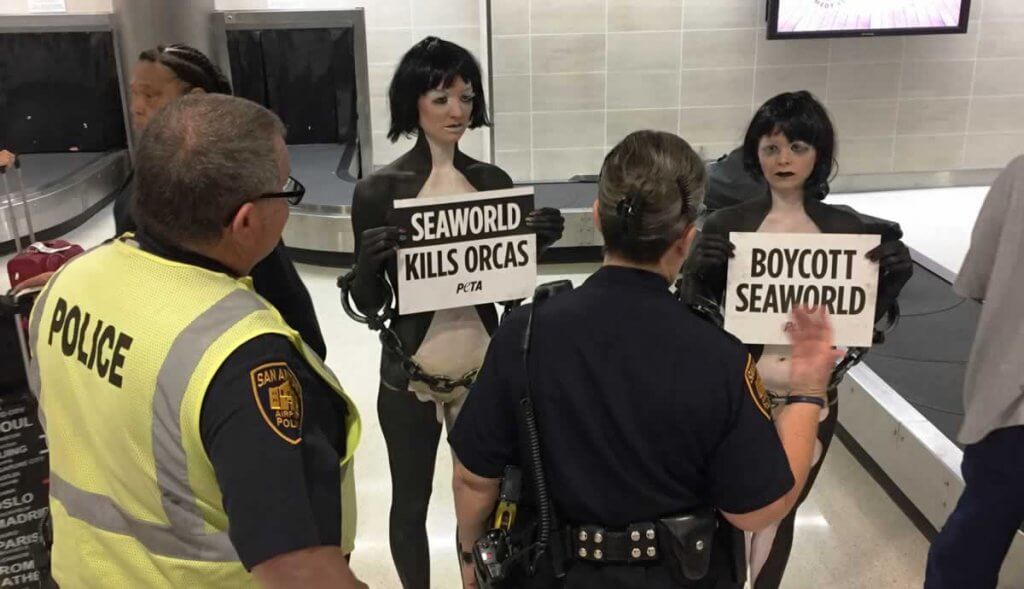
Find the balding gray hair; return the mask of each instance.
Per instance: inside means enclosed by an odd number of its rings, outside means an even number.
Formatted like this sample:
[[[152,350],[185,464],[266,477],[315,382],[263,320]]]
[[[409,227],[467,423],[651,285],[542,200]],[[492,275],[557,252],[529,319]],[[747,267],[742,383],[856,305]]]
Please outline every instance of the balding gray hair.
[[[133,215],[141,230],[169,244],[208,243],[218,239],[231,216],[241,205],[261,194],[278,191],[281,183],[274,140],[285,135],[285,127],[276,115],[254,102],[226,95],[199,94],[184,97],[163,108],[148,124],[136,151],[136,183],[133,198]]]

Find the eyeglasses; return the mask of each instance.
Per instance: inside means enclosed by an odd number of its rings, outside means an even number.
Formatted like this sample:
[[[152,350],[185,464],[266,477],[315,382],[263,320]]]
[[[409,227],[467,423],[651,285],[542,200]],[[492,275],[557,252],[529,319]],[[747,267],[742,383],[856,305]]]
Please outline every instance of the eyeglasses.
[[[244,204],[264,199],[285,198],[290,205],[297,205],[301,202],[305,195],[306,191],[305,187],[295,178],[290,176],[287,180],[281,191],[261,194],[245,200],[234,210],[229,214],[225,220],[224,227],[230,225],[240,209]]]
[[[304,197],[306,190],[304,186],[296,179],[290,176],[280,192],[267,193],[256,196],[253,200],[276,198],[285,198],[290,205],[298,205]]]

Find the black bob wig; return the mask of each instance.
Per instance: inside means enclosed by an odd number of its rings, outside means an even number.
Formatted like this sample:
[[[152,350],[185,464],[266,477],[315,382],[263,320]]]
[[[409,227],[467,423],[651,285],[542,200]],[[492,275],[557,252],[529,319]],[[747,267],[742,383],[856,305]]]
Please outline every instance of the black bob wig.
[[[192,88],[200,88],[207,93],[232,94],[232,88],[230,82],[220,69],[202,52],[190,46],[182,44],[160,45],[153,49],[143,51],[139,56],[139,60],[162,64],[171,70],[177,78]]]
[[[758,155],[761,137],[782,133],[790,142],[804,141],[816,149],[816,162],[813,170],[805,185],[806,196],[823,200],[830,192],[829,183],[835,164],[835,131],[826,109],[807,90],[780,94],[770,99],[757,111],[746,133],[742,150],[744,167],[754,177],[762,180],[763,176]]]
[[[470,129],[491,125],[488,118],[480,67],[475,58],[463,47],[436,37],[430,36],[415,44],[403,57],[392,79],[389,89],[389,102],[391,121],[387,136],[393,143],[402,135],[410,136],[419,130],[418,100],[424,94],[433,89],[450,87],[457,76],[473,87],[474,97],[469,125]]]

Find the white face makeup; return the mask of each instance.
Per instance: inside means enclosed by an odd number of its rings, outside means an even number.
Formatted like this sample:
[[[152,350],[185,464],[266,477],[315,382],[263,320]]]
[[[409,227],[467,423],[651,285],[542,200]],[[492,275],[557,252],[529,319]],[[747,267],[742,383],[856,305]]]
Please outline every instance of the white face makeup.
[[[816,149],[808,143],[800,140],[791,142],[783,133],[779,132],[761,138],[758,149],[758,156],[763,174],[772,189],[778,191],[801,190],[812,173],[817,159]]]
[[[419,117],[419,125],[431,140],[443,144],[452,144],[458,142],[469,126],[475,95],[473,87],[457,75],[449,87],[430,90],[421,96],[418,101]]]

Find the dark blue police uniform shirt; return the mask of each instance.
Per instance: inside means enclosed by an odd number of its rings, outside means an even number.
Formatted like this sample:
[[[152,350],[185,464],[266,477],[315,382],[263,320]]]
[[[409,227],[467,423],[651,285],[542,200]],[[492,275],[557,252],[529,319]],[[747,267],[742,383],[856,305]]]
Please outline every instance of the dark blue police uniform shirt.
[[[345,426],[347,408],[342,400],[314,371],[286,337],[278,335],[264,335],[253,338],[233,352],[220,367],[207,390],[200,413],[200,435],[223,496],[223,506],[229,518],[229,536],[244,566],[249,569],[276,556],[315,546],[341,545],[340,462],[348,447]],[[258,399],[267,402],[265,389],[259,391],[254,373],[267,366],[284,367],[301,390],[301,426],[292,430],[276,427],[263,415],[273,410],[265,405],[261,412]],[[162,257],[231,275],[231,271],[214,260],[161,243],[143,232],[135,236],[143,249]]]
[[[618,267],[603,267],[576,290],[547,300],[535,319],[530,369],[548,482],[561,517],[571,523],[620,527],[708,505],[733,513],[747,513],[776,501],[792,488],[794,479],[775,427],[745,375],[755,374],[743,344],[694,314],[673,297],[664,278],[648,271]],[[525,381],[520,343],[528,313],[520,308],[502,324],[492,339],[484,365],[449,438],[456,456],[472,473],[489,478],[501,477],[505,465],[522,463],[516,411]]]

